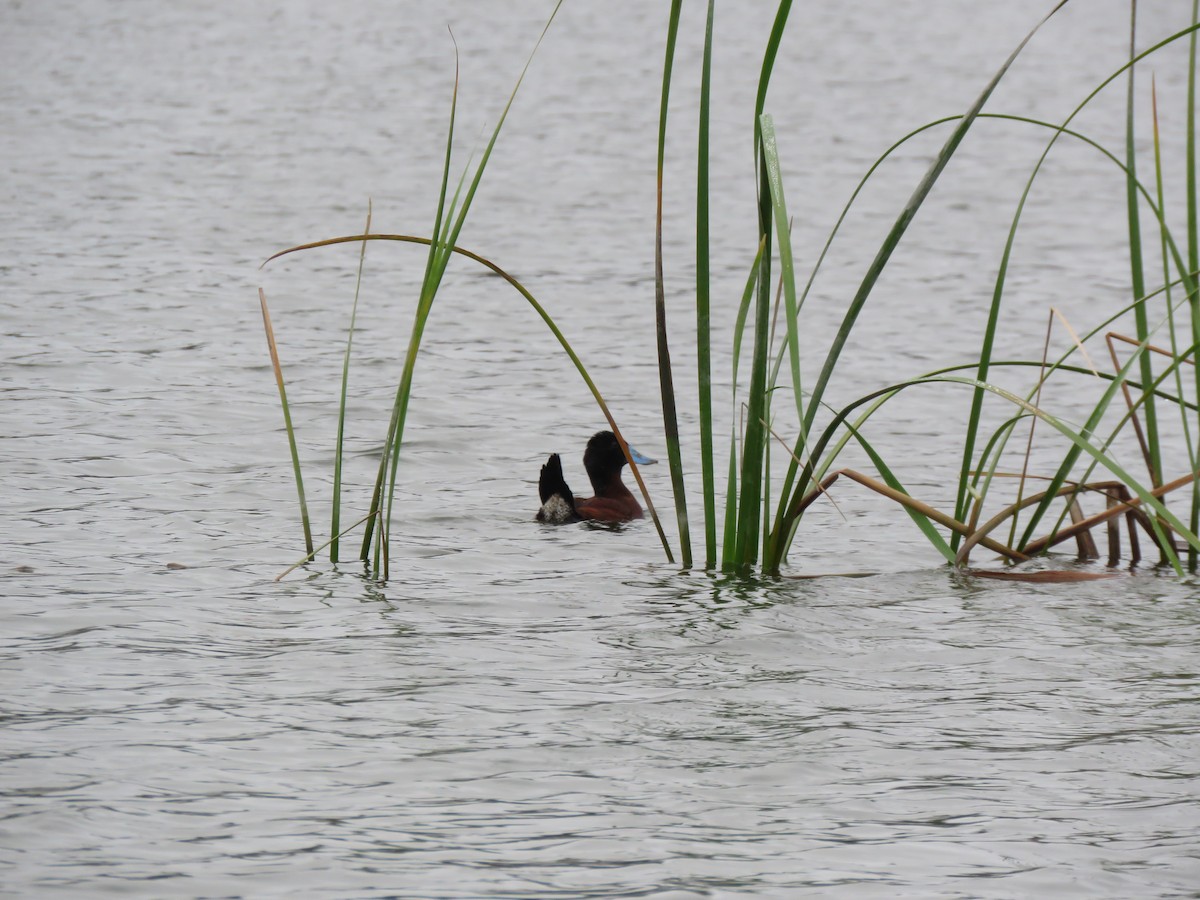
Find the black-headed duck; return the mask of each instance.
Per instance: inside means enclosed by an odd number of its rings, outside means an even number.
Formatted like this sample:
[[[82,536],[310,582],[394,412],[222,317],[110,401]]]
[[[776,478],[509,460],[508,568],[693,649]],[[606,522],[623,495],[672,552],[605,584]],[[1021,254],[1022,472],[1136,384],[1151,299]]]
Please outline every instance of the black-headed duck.
[[[621,480],[621,471],[627,461],[618,440],[611,431],[600,431],[589,440],[583,459],[594,493],[590,498],[576,498],[564,480],[559,454],[552,454],[540,471],[539,492],[542,505],[536,516],[537,521],[549,524],[563,524],[585,520],[608,522],[622,522],[643,517],[643,512],[637,500]],[[629,447],[629,454],[639,466],[657,462]]]

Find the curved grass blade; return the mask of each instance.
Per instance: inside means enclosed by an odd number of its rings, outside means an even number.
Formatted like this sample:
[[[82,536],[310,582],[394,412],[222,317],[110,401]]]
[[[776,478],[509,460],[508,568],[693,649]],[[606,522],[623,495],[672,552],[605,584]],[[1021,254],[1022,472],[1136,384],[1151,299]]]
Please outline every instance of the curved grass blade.
[[[507,282],[526,300],[547,326],[569,357],[590,391],[623,449],[627,449],[627,445],[615,420],[598,388],[575,351],[549,314],[528,290],[513,276],[493,262],[464,248],[453,246],[451,252],[472,260],[484,266]],[[265,261],[263,265],[288,254],[344,243],[378,240],[427,245],[431,243],[431,238],[396,234],[371,234],[342,236],[295,246],[275,253]],[[637,465],[627,454],[630,469],[640,490],[669,562],[674,562],[674,557],[661,523]]]

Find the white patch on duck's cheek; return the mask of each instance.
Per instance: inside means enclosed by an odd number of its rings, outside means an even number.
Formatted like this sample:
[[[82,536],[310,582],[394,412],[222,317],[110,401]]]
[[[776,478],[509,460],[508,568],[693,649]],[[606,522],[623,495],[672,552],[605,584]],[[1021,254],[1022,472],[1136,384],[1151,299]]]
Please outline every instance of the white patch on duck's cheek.
[[[537,520],[549,524],[563,524],[572,521],[577,517],[573,508],[562,496],[554,495],[545,502],[537,514]]]

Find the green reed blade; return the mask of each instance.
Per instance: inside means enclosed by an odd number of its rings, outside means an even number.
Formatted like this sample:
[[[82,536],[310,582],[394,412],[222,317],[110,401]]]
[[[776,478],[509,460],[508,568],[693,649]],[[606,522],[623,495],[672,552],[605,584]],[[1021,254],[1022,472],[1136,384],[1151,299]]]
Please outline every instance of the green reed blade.
[[[681,454],[677,411],[667,329],[662,239],[663,219],[663,188],[665,165],[665,150],[671,78],[682,0],[673,0],[669,22],[662,82],[659,122],[657,158],[655,247],[655,314],[660,396],[663,412],[664,434],[672,483],[683,568],[690,568],[692,564],[692,552],[686,502],[686,492]]]
[[[1135,130],[1135,79],[1136,67],[1131,65],[1128,70],[1126,112],[1126,138],[1125,147],[1127,178],[1126,191],[1132,295],[1135,299],[1145,295],[1145,283],[1136,171]],[[1150,457],[1147,462],[1152,483],[1157,487],[1162,483],[1162,472],[1157,414],[1153,398],[1149,397],[1145,405],[1146,435]],[[1135,332],[1139,343],[1147,338],[1149,329],[1147,308],[1140,303],[1135,309]],[[1130,38],[1130,59],[1136,58],[1136,17],[1137,5],[1135,1],[1131,5]],[[1141,380],[1147,384],[1152,380],[1151,361],[1147,354],[1141,354]]]
[[[696,296],[698,394],[705,537],[705,568],[712,569],[717,564],[713,418],[712,413],[711,337],[710,328],[710,232],[709,207],[709,146],[712,51],[715,0],[709,0],[707,14],[702,64],[697,150]]]
[[[760,123],[774,67],[791,7],[791,0],[781,0],[766,47],[758,84],[754,119],[755,163],[758,176],[758,225],[761,250],[755,288],[754,336],[748,397],[748,411],[743,440],[737,537],[734,556],[725,560],[722,567],[733,570],[744,570],[754,565],[759,557],[759,542],[762,535],[762,513],[763,481],[767,476],[765,461],[769,437],[767,431],[769,397],[766,389],[769,351],[769,324],[771,303],[772,225],[772,207]]]
[[[442,249],[446,244],[470,166],[461,175],[447,209],[446,219],[441,232],[429,245],[432,259],[432,269],[427,272],[426,281],[420,291],[401,377],[395,396],[392,419],[380,461],[380,474],[387,473],[386,510],[382,520],[390,534],[392,526],[401,447],[420,345],[447,265]],[[376,544],[376,567],[380,559],[387,560],[381,532]],[[465,206],[459,214],[465,216]]]
[[[377,515],[384,505],[384,488],[394,447],[398,452],[409,392],[405,382],[411,383],[411,366],[415,364],[415,353],[419,346],[419,335],[415,349],[411,335],[401,382],[397,389],[380,455],[378,471],[370,502],[367,526],[365,530],[360,552],[360,559],[370,560],[374,548],[373,574],[378,578],[381,573],[386,581],[388,573],[383,565],[384,558],[383,545],[386,533],[391,531],[391,507],[390,498],[394,496],[394,479],[388,493],[388,514],[385,522]],[[460,70],[458,46],[451,29],[450,36],[454,47],[455,69],[445,150],[443,156],[442,178],[438,195],[432,234],[436,237],[441,231],[449,182],[456,117]],[[423,324],[422,310],[424,297],[430,285],[434,283],[437,257],[437,244],[434,240],[429,246],[419,300],[413,326],[414,334]],[[380,522],[380,529],[376,533],[375,526]]]
[[[302,472],[296,439],[290,413],[278,350],[270,317],[264,290],[259,288],[260,304],[269,351],[280,397],[281,404],[292,461],[300,508],[306,550],[311,557],[313,553],[313,546],[310,520],[303,483]]]
[[[1174,307],[1171,295],[1171,261],[1169,243],[1169,230],[1160,223],[1159,232],[1164,298],[1168,311],[1167,322],[1171,351],[1176,359],[1180,359],[1179,338]],[[1152,108],[1156,197],[1160,216],[1165,218],[1166,200],[1162,160],[1156,85],[1152,76]],[[1180,403],[1178,410],[1180,416],[1186,453],[1189,463],[1189,471],[1197,471],[1197,451],[1190,424],[1187,408]],[[1184,392],[1183,375],[1179,366],[1174,366],[1174,382],[1180,398]],[[1195,571],[1197,556],[1195,548],[1188,547],[1188,571]],[[1192,531],[1197,531],[1197,521],[1190,521]],[[1192,484],[1193,500],[1196,495],[1197,483]],[[1147,361],[1142,370],[1148,369],[1149,354],[1145,354]]]
[[[1185,165],[1187,220],[1187,234],[1189,269],[1194,273],[1200,272],[1200,217],[1198,213],[1198,198],[1200,190],[1197,179],[1196,109],[1197,102],[1196,79],[1198,57],[1197,48],[1197,33],[1194,29],[1190,36],[1189,50],[1186,125],[1186,160]],[[1193,531],[1200,533],[1200,481],[1192,483],[1191,490],[1189,523]],[[1189,297],[1189,306],[1194,335],[1197,330],[1197,322],[1200,318],[1200,294],[1195,289]],[[1195,548],[1188,547],[1188,570],[1194,573],[1200,563],[1200,555]],[[1193,28],[1200,24],[1200,0],[1193,0]],[[1196,372],[1196,397],[1200,401],[1200,372]],[[1189,446],[1189,454],[1194,472],[1198,461]],[[1185,426],[1185,433],[1191,434],[1191,430]]]
[[[331,518],[330,561],[337,564],[340,535],[339,531],[340,521],[345,419],[348,396],[348,388],[351,353],[356,324],[356,319],[365,259],[366,245],[365,240],[361,247],[353,301],[344,355],[336,438]],[[370,234],[372,206],[369,198],[364,234]]]

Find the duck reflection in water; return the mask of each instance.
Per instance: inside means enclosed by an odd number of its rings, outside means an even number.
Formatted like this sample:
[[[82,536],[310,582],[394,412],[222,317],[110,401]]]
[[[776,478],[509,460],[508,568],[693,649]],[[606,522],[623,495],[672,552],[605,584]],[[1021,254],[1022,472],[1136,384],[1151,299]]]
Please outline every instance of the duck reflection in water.
[[[583,461],[594,492],[591,498],[576,498],[564,480],[559,453],[552,454],[540,471],[539,492],[542,505],[536,516],[537,521],[557,525],[588,520],[604,522],[623,522],[643,517],[643,511],[635,497],[621,480],[621,469],[627,464],[626,456],[612,431],[602,431],[595,434],[588,442]],[[629,455],[640,466],[657,462],[628,447]]]

